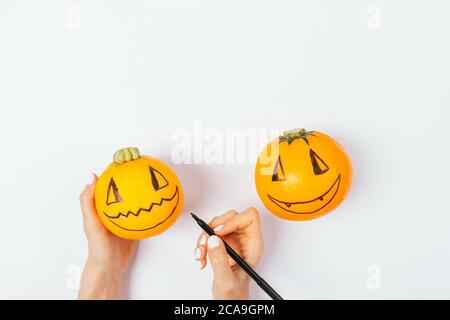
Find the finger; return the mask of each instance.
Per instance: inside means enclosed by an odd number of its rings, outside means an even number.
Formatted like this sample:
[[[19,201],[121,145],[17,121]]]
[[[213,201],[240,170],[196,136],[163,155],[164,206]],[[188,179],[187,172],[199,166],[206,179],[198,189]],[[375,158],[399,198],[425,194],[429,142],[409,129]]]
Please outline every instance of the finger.
[[[208,240],[208,246],[207,250],[209,261],[213,269],[214,276],[214,280],[222,283],[226,283],[233,280],[233,274],[232,270],[229,265],[227,252],[222,240],[216,236],[211,236]]]
[[[242,213],[233,217],[223,224],[217,226],[214,230],[216,234],[221,236],[230,234],[234,232],[240,231],[244,231],[248,234],[259,237],[261,234],[261,230],[259,218],[259,214],[257,210],[253,208],[250,208]]]
[[[93,223],[99,223],[98,218],[95,206],[94,194],[96,182],[97,182],[98,178],[94,173],[93,175],[93,179],[91,183],[87,185],[83,191],[80,196],[80,204],[84,223],[88,226]]]
[[[242,256],[248,263],[254,267],[258,264],[263,253],[264,247],[260,222],[257,210],[253,208],[249,208],[240,215],[235,217],[225,224],[220,230],[215,232],[222,237],[228,237],[231,235],[243,235],[239,237],[240,241],[240,248]]]
[[[202,232],[198,238],[197,241],[195,253],[196,255],[197,265],[199,269],[203,269],[206,265],[207,264],[206,259],[206,245],[208,236],[206,232]],[[200,251],[200,256],[201,257],[197,258],[197,249],[201,250]]]
[[[203,231],[199,236],[197,240],[196,248],[200,249],[201,254],[200,258],[195,260],[198,260],[197,265],[200,269],[202,269],[206,266],[207,262],[206,258],[207,252],[206,243],[209,236],[206,232]],[[218,225],[220,225],[224,223],[230,219],[238,214],[236,210],[230,210],[228,211],[222,215],[214,218],[210,221],[209,226],[213,228]]]
[[[224,224],[224,223],[232,218],[237,215],[238,215],[238,212],[235,210],[230,210],[220,216],[215,217],[207,224],[213,229],[220,225]]]
[[[206,265],[204,257],[206,251],[206,247],[203,245],[195,247],[194,255],[196,262],[197,266],[199,269],[203,269],[205,266]]]
[[[197,266],[199,269],[203,269],[206,267],[207,263],[207,255],[208,249],[206,245],[202,244],[198,244],[196,248],[194,253],[196,261]],[[237,265],[237,264],[229,255],[228,258],[229,265],[233,270]],[[231,244],[230,246],[236,251],[238,251],[239,250],[236,245]],[[208,239],[210,237],[206,234],[204,239]],[[232,243],[231,241],[228,243]],[[203,241],[205,240],[200,240]]]
[[[196,248],[194,252],[195,257],[197,266],[200,270],[204,268],[206,265],[206,250],[207,234],[203,231],[197,239]]]
[[[94,206],[94,195],[95,185],[98,178],[94,173],[93,175],[93,179],[91,183],[87,185],[83,191],[80,195],[80,203],[83,216],[83,217],[87,218],[92,215],[92,210]]]

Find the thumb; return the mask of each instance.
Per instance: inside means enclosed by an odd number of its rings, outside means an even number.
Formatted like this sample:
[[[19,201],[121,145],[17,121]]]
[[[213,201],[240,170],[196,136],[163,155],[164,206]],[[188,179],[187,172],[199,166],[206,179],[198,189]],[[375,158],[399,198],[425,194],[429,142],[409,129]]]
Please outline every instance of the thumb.
[[[214,280],[220,282],[228,282],[233,280],[233,273],[229,264],[228,259],[228,255],[225,247],[222,240],[218,237],[214,235],[214,236],[209,237],[208,242],[208,250],[207,250],[210,263],[212,265],[214,276]]]
[[[80,204],[83,217],[83,222],[85,230],[88,234],[92,230],[96,230],[102,227],[102,224],[97,214],[94,197],[95,197],[95,187],[98,177],[93,173],[93,179],[92,183],[87,185],[83,191],[80,196]]]

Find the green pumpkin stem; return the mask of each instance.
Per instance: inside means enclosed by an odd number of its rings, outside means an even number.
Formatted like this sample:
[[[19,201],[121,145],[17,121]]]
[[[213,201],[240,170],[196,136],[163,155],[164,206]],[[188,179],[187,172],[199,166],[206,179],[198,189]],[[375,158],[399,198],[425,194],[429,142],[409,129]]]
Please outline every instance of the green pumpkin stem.
[[[139,149],[134,147],[126,147],[128,148],[124,148],[120,149],[114,153],[113,158],[113,162],[117,164],[121,164],[125,162],[139,159],[140,157]]]
[[[282,136],[279,137],[280,142],[285,141],[286,141],[290,144],[294,141],[298,139],[302,139],[308,144],[309,144],[308,140],[308,136],[314,136],[314,131],[307,131],[303,128],[299,129],[296,129],[285,131]]]

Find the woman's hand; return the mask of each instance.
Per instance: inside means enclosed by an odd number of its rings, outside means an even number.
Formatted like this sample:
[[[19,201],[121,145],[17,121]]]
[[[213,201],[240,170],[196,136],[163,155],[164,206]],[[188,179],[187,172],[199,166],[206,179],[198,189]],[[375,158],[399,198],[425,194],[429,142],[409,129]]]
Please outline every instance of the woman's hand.
[[[199,236],[195,253],[195,257],[200,268],[203,269],[207,265],[206,256],[208,256],[213,269],[214,276],[212,290],[214,299],[249,299],[249,283],[250,279],[246,272],[240,268],[232,258],[228,256],[221,237],[253,268],[256,268],[261,258],[264,248],[259,219],[259,215],[256,209],[250,208],[240,214],[232,210],[219,217],[214,218],[208,225],[215,230],[216,236],[209,236],[204,232]]]
[[[94,175],[92,183],[87,185],[80,196],[81,209],[83,216],[83,223],[84,229],[88,242],[89,255],[82,276],[79,294],[79,299],[122,299],[122,289],[123,275],[127,268],[137,248],[137,241],[127,240],[116,236],[104,227],[97,214],[95,204],[94,195],[95,185],[98,178]]]

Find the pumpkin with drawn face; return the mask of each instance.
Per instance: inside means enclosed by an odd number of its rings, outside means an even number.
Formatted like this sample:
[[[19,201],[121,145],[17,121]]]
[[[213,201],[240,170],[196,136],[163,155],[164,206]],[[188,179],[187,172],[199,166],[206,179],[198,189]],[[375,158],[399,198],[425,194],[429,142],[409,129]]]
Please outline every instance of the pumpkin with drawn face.
[[[350,159],[343,148],[332,138],[320,132],[296,129],[288,131],[270,143],[263,151],[258,159],[255,172],[255,179],[257,191],[265,206],[273,213],[282,218],[290,220],[307,220],[319,217],[329,212],[338,206],[345,198],[350,188],[352,177],[352,168]]]
[[[183,203],[183,192],[179,180],[173,171],[162,162],[154,158],[146,156],[141,156],[136,148],[124,148],[115,153],[113,163],[102,173],[97,182],[95,190],[95,199],[97,212],[102,222],[111,232],[120,237],[134,240],[141,239],[156,235],[166,230],[176,221],[182,209]]]

